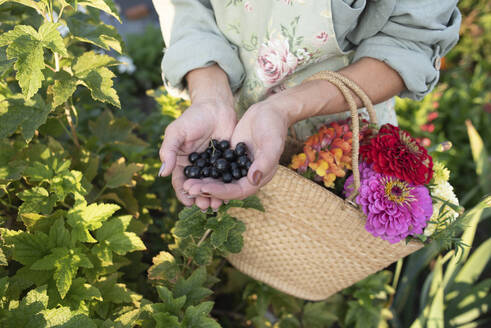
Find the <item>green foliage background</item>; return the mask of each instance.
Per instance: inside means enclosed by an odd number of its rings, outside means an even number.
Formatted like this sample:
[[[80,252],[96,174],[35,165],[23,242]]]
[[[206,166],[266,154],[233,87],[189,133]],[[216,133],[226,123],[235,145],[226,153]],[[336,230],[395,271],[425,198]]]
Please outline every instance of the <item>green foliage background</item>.
[[[182,209],[175,197],[169,179],[156,178],[160,163],[157,152],[165,127],[190,104],[172,97],[158,87],[162,42],[159,30],[149,29],[144,37],[132,36],[125,46],[115,28],[100,22],[100,11],[120,19],[112,0],[0,0],[0,327],[7,327],[294,327],[485,327],[489,305],[491,240],[488,235],[491,200],[490,140],[491,102],[490,83],[491,5],[484,1],[463,0],[459,3],[464,16],[460,42],[447,57],[439,86],[421,102],[397,100],[400,125],[432,148],[447,140],[454,144],[451,150],[437,155],[452,171],[451,180],[466,210],[462,241],[469,246],[458,252],[441,249],[433,243],[415,254],[321,302],[306,302],[283,294],[238,272],[222,258],[228,253],[241,251],[244,224],[226,213],[229,207],[247,207],[262,210],[256,198],[231,202],[216,213],[203,213],[196,208]],[[132,58],[137,69],[134,73],[118,73],[119,62],[107,53],[124,54]]]

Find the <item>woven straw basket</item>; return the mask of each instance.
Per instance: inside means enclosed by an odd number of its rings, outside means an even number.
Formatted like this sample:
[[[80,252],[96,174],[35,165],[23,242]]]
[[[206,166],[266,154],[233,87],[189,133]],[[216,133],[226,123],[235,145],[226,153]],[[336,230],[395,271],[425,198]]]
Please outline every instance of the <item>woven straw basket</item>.
[[[352,201],[356,193],[350,199],[344,200],[321,186],[299,175],[286,167],[279,165],[275,177],[257,193],[266,212],[260,212],[250,209],[230,209],[230,214],[243,221],[248,229],[244,234],[244,247],[240,253],[228,255],[228,259],[238,270],[283,292],[306,300],[322,300],[421,248],[424,244],[417,242],[391,244],[387,241],[375,237],[365,230],[365,216]],[[319,78],[328,80],[339,88],[350,105],[353,127],[353,169],[356,191],[360,186],[358,167],[358,142],[359,126],[357,109],[352,95],[348,88],[360,97],[369,112],[372,123],[376,123],[375,113],[369,99],[357,85],[340,74],[326,71],[310,77],[308,81]],[[298,152],[288,145],[285,150],[287,162],[291,159],[291,154]]]

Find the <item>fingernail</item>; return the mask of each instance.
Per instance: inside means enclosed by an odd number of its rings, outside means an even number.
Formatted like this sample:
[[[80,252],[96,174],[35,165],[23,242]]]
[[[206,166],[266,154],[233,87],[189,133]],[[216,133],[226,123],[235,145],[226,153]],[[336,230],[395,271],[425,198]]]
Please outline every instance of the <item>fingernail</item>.
[[[212,208],[213,212],[216,212],[214,213],[218,212],[218,208]]]
[[[162,176],[162,174],[165,168],[165,162],[163,162],[161,166],[159,171],[158,176]]]
[[[202,208],[201,212],[203,213],[207,213],[207,209],[203,210]]]
[[[258,170],[254,172],[252,177],[253,183],[254,185],[258,185],[262,177],[262,172]]]
[[[224,200],[224,204],[228,204],[229,202],[229,200]]]
[[[191,195],[190,195],[186,195],[184,196],[188,199],[193,199],[196,197]]]

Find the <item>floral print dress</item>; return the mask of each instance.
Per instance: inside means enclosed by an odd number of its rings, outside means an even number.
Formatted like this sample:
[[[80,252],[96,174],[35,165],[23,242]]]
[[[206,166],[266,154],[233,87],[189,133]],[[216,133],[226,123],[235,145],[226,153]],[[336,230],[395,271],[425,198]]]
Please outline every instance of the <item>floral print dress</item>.
[[[343,52],[338,45],[334,31],[330,0],[319,1],[309,0],[273,0],[269,1],[259,0],[211,0],[218,26],[227,39],[238,48],[240,58],[246,73],[246,77],[237,95],[237,109],[240,114],[253,104],[264,99],[270,95],[299,84],[306,78],[321,70],[337,70],[350,64],[352,56],[351,52]],[[294,127],[299,138],[304,139],[314,133],[319,125],[326,122],[344,118],[350,115],[346,112],[325,116],[313,117],[297,123]],[[380,123],[388,123],[397,124],[393,99],[375,106]]]

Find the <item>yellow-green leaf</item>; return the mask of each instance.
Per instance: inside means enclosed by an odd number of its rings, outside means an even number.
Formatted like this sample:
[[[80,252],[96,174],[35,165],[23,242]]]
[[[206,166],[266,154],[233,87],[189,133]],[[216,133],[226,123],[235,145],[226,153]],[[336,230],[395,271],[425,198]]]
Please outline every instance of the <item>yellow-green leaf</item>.
[[[134,186],[133,178],[134,174],[143,169],[143,164],[131,163],[127,165],[125,163],[125,158],[121,157],[115,162],[111,165],[104,175],[104,178],[106,182],[106,186],[110,188],[116,188],[122,186]]]

